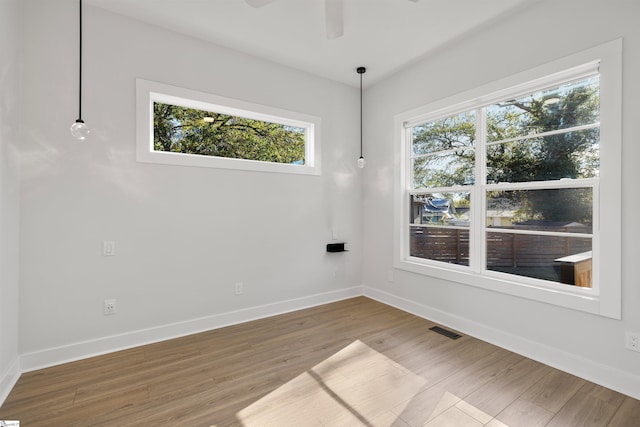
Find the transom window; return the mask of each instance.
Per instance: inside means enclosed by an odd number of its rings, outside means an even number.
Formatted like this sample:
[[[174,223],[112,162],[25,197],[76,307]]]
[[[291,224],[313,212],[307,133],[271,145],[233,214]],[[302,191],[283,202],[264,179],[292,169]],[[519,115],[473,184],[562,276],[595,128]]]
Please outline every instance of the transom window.
[[[137,84],[138,132],[137,155],[138,161],[154,163],[304,174],[319,174],[319,118],[299,113],[279,109],[138,79]]]
[[[603,272],[619,278],[619,259],[609,266],[611,249],[619,255],[619,248],[611,248],[609,244],[619,242],[619,232],[608,224],[619,210],[620,200],[610,205],[619,177],[619,155],[620,144],[618,108],[612,100],[619,96],[614,72],[601,72],[602,63],[607,62],[599,58],[561,70],[545,67],[555,72],[488,93],[474,93],[475,97],[448,105],[444,102],[396,117],[402,146],[401,186],[397,242],[399,246],[396,267],[604,314],[600,301],[604,291],[613,317],[619,316],[619,302],[608,302],[620,284],[606,284],[612,288],[604,289]]]
[[[153,102],[154,140],[153,150],[157,151],[221,157],[279,163],[305,165],[305,145],[307,128],[270,122],[217,112],[191,108],[159,102]]]

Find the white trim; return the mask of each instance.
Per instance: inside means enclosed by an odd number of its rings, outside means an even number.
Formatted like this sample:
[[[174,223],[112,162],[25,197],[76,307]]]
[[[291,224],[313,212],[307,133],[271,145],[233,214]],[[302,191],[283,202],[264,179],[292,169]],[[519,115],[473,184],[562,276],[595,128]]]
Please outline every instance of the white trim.
[[[21,355],[22,373],[109,353],[206,331],[255,320],[355,297],[362,295],[362,286],[357,286],[339,290],[232,311],[136,331],[129,332],[42,350]]]
[[[562,128],[550,131],[543,132],[537,133],[531,133],[524,135],[516,137],[505,139],[493,141],[488,141],[483,145],[488,146],[503,144],[511,142],[524,141],[524,140],[542,138],[549,136],[558,135],[567,133],[578,132],[583,130],[587,130],[601,127],[600,126],[600,122],[596,122],[594,123],[570,127],[568,128]]]
[[[621,319],[621,193],[622,38],[609,42],[480,87],[442,99],[395,116],[396,172],[394,176],[394,267],[399,269],[469,285],[617,319]],[[508,96],[518,94],[563,80],[578,78],[595,72],[598,65],[600,73],[600,168],[602,172],[597,183],[592,180],[565,180],[531,184],[524,183],[483,185],[477,173],[471,203],[482,203],[482,209],[474,212],[485,212],[484,190],[489,189],[522,188],[527,185],[533,188],[560,187],[593,187],[594,197],[600,196],[599,203],[594,208],[593,252],[594,256],[593,287],[586,295],[584,290],[564,285],[552,286],[553,283],[514,276],[511,280],[505,277],[485,273],[480,231],[484,234],[483,219],[478,214],[471,218],[472,231],[470,235],[470,268],[461,269],[452,264],[430,262],[409,256],[409,204],[406,198],[409,192],[413,193],[410,164],[412,154],[410,150],[411,126],[484,106]],[[607,211],[599,210],[600,206],[610,207]],[[425,189],[431,193],[435,189]],[[477,151],[476,156],[484,154]]]
[[[512,280],[513,275],[494,271],[485,271],[483,275],[479,275],[468,267],[412,257],[402,263],[401,267],[396,268],[415,273],[492,291],[560,306],[580,311],[598,314],[599,302],[598,296],[594,288],[571,287],[561,284],[522,276],[518,276],[518,283]]]
[[[170,165],[203,167],[310,175],[321,175],[321,119],[316,116],[249,102],[145,80],[138,78],[136,82],[136,158],[137,162]],[[305,165],[298,165],[250,160],[157,151],[153,150],[153,101],[163,102],[188,107],[221,112],[227,114],[298,127],[305,129]]]
[[[558,369],[640,400],[640,376],[606,365],[579,356],[550,346],[479,323],[475,320],[451,314],[436,308],[373,288],[364,286],[364,296],[423,318],[438,323],[466,334]]]
[[[17,382],[19,378],[21,373],[20,364],[20,359],[18,356],[13,362],[6,371],[0,377],[0,408]]]
[[[499,191],[522,190],[553,189],[590,188],[594,188],[599,184],[599,180],[594,178],[576,179],[565,178],[558,180],[541,181],[527,182],[515,182],[511,183],[507,182],[503,182],[495,184],[487,184],[483,187],[485,191]]]
[[[467,147],[462,147],[458,148],[450,149],[435,151],[431,152],[422,154],[412,154],[411,160],[416,160],[424,158],[432,157],[436,155],[441,155],[439,156],[446,155],[455,154],[461,151],[466,152],[474,152],[473,148]]]
[[[524,235],[539,236],[560,237],[569,238],[574,238],[593,239],[593,234],[570,232],[554,232],[538,230],[519,229],[515,229],[503,228],[497,226],[495,227],[486,227],[482,230],[487,233],[510,234]]]
[[[600,314],[621,320],[622,292],[622,244],[621,240],[622,232],[622,171],[622,54],[623,42],[621,38],[599,47],[601,61],[600,70],[601,76],[600,119],[601,123],[600,140],[600,170],[609,172],[606,182],[601,180],[598,190],[600,201],[599,207],[617,208],[617,212],[599,210],[595,213],[598,219],[594,223],[601,231],[597,233],[599,241],[594,241],[594,257],[598,257],[600,261],[599,266],[594,266],[593,274],[602,277],[606,275],[606,293],[601,289]],[[603,80],[602,76],[616,77]],[[606,145],[607,150],[601,149]],[[605,280],[601,280],[601,286]]]
[[[409,227],[418,228],[426,228],[441,229],[462,230],[467,230],[467,232],[470,228],[469,227],[461,226],[439,225],[435,225],[426,223],[424,224],[409,224]]]

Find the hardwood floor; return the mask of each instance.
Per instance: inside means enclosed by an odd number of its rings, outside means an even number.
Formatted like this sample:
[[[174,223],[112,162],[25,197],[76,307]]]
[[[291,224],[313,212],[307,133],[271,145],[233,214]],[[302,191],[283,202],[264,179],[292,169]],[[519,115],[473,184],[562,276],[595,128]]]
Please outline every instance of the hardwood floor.
[[[429,330],[433,323],[363,297],[339,302],[23,374],[0,410],[0,420],[21,420],[21,426],[319,426],[490,426],[600,426],[625,427],[640,426],[640,401],[631,398],[468,336],[453,340]]]

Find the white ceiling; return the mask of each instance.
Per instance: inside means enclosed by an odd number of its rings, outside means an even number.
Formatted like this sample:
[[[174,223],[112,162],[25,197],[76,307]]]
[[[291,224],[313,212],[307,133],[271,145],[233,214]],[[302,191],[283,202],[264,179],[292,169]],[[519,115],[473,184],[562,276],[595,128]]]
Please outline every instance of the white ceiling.
[[[420,0],[416,2],[407,0],[344,0],[344,36],[328,41],[325,31],[325,6],[323,0],[278,0],[260,8],[254,8],[246,4],[244,0],[84,0],[89,4],[178,32],[308,72],[316,75],[355,86],[359,86],[358,66],[368,67],[363,79],[365,86],[380,80],[412,62],[474,30],[501,18],[535,0]]]

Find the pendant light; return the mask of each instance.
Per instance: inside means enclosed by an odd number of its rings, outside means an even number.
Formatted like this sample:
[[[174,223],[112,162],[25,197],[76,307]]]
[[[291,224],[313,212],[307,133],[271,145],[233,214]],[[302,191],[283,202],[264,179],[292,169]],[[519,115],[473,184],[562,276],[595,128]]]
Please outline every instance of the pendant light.
[[[360,76],[360,156],[357,161],[357,166],[360,168],[364,168],[366,162],[363,156],[363,101],[362,75],[366,72],[366,67],[358,67],[356,71]]]
[[[78,118],[70,127],[71,134],[78,140],[85,140],[90,132],[90,130],[82,119],[82,54],[82,0],[79,0],[79,79],[78,102]]]

